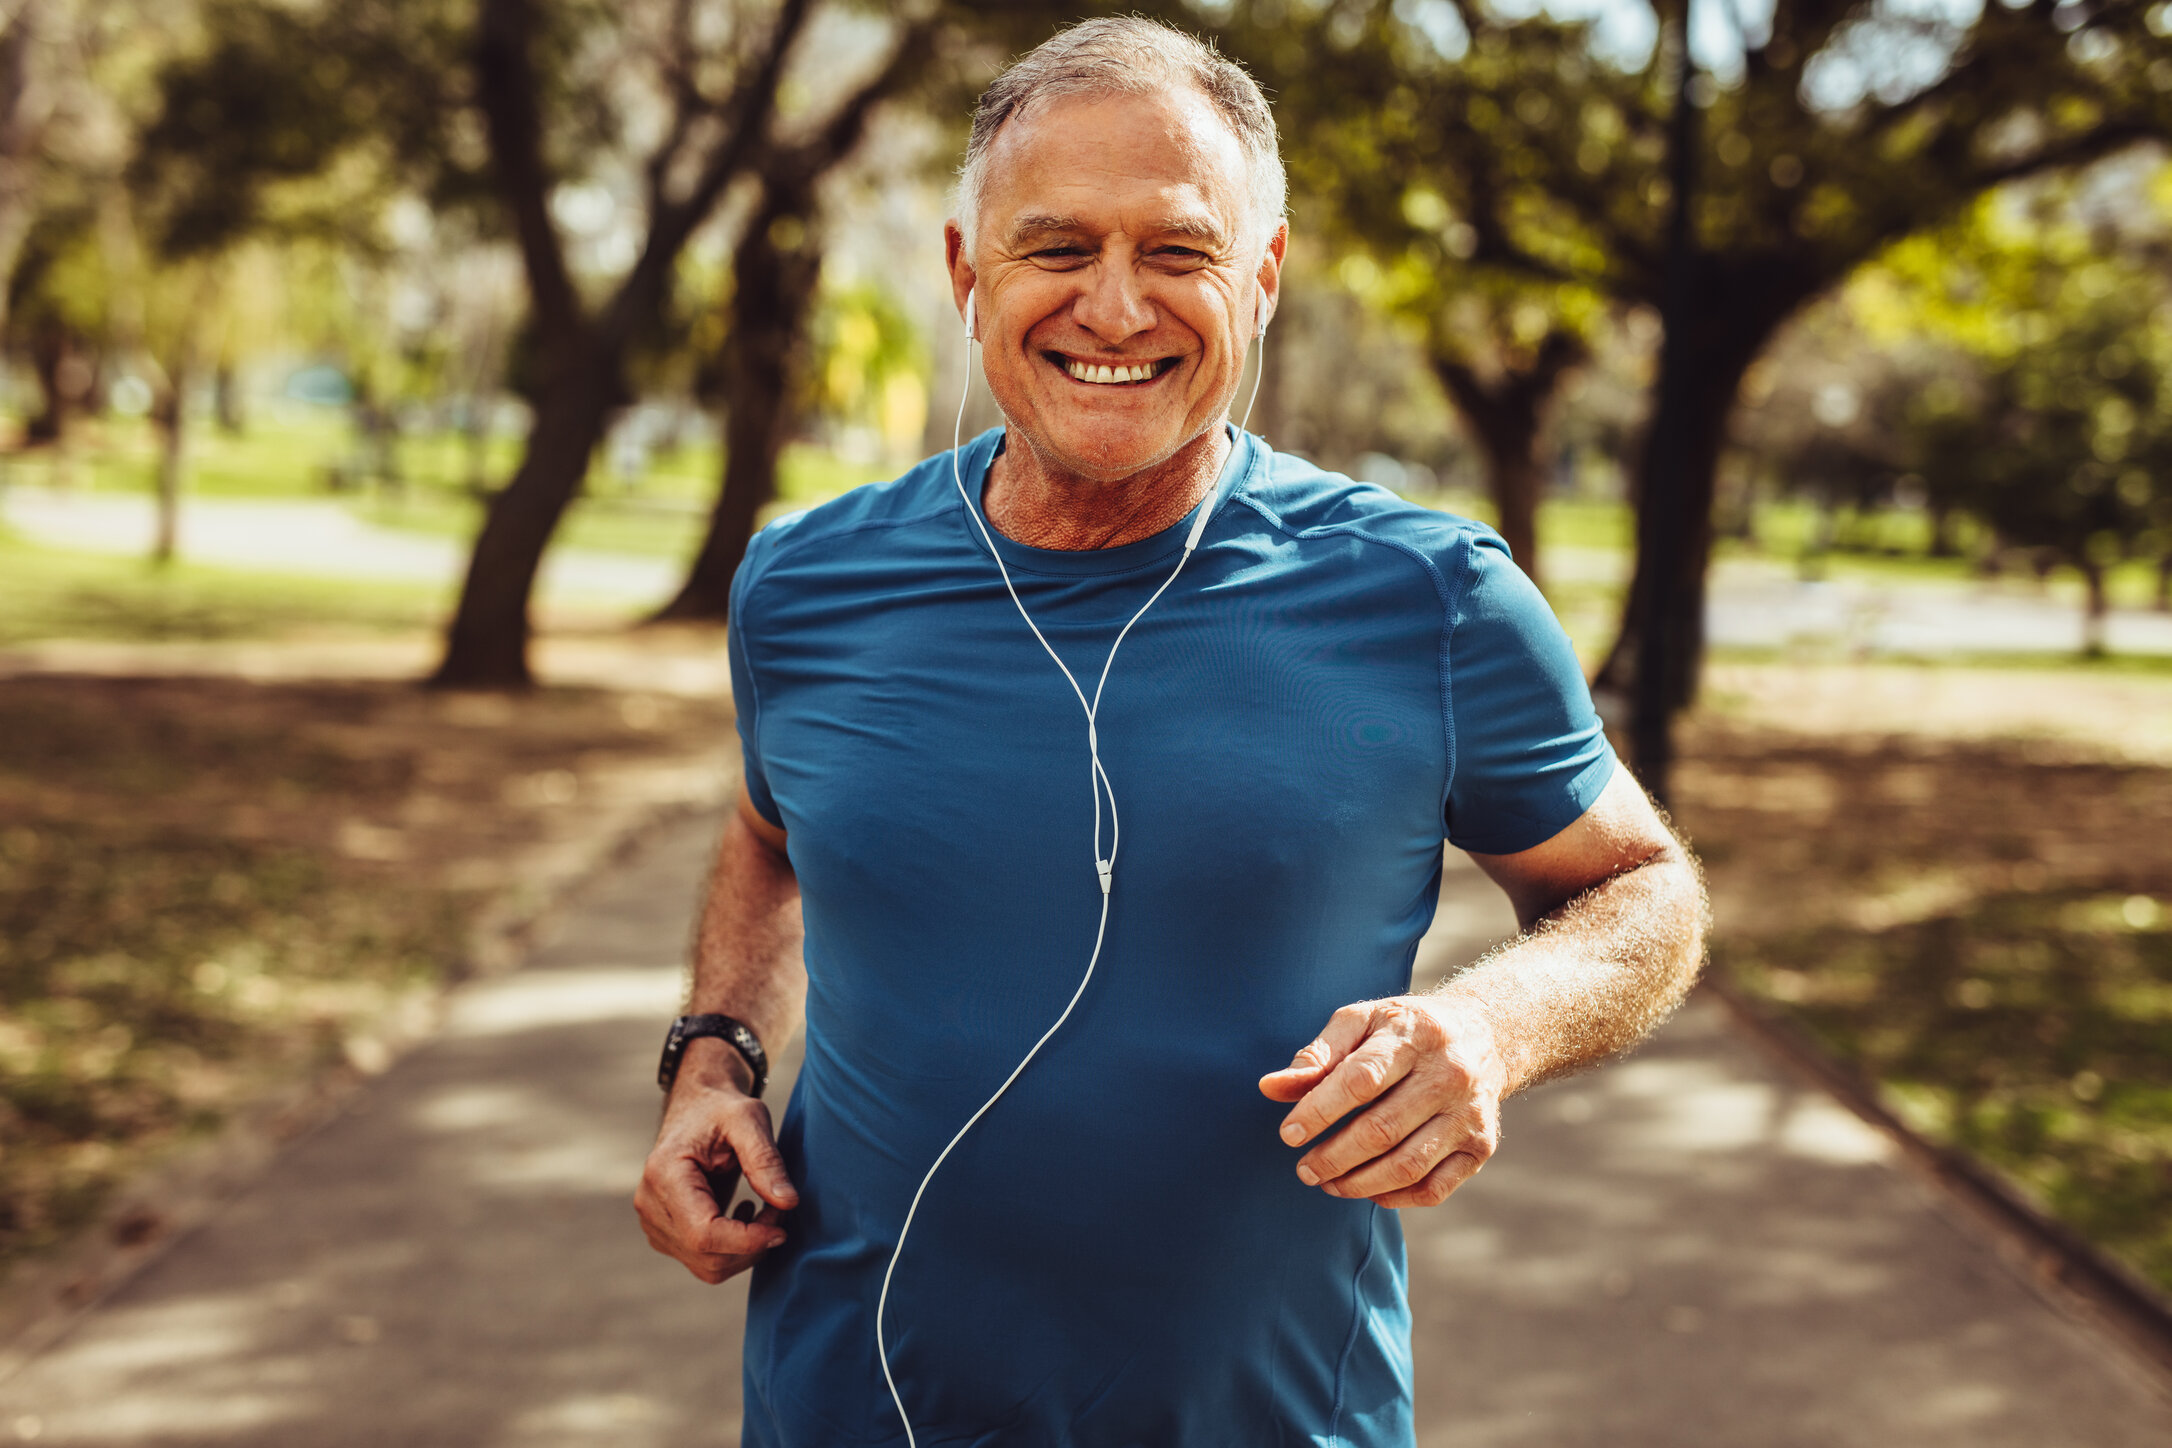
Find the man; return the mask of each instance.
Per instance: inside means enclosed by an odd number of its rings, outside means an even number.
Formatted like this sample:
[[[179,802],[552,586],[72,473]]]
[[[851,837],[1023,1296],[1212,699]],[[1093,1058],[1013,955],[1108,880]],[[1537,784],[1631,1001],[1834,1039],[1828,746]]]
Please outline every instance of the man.
[[[745,1444],[1387,1445],[1410,1442],[1410,1368],[1399,1209],[1440,1204],[1492,1154],[1507,1094],[1627,1047],[1682,996],[1701,956],[1702,896],[1693,865],[1608,750],[1565,637],[1492,533],[1280,455],[1225,422],[1247,347],[1271,314],[1287,239],[1271,116],[1250,79],[1189,37],[1139,19],[1071,28],[1008,70],[981,100],[948,243],[952,283],[1007,426],[759,535],[735,584],[731,646],[747,787],[726,830],[700,932],[692,1007],[760,1041],[690,1040],[636,1202],[651,1243],[712,1284],[754,1265],[745,1362]],[[1471,852],[1513,900],[1528,933],[1428,996],[1404,994],[1436,894],[1442,838]],[[753,1067],[790,1037],[805,1004],[807,1058],[775,1142]],[[735,1168],[764,1203],[747,1221],[722,1211]]]

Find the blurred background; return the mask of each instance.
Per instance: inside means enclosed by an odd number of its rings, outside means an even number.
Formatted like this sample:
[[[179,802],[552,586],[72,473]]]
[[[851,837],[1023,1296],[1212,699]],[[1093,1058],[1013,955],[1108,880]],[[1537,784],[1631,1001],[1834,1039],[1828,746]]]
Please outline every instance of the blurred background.
[[[720,632],[732,573],[754,528],[948,447],[963,365],[940,240],[973,97],[1006,59],[1085,14],[1149,13],[1210,36],[1269,89],[1293,178],[1291,258],[1251,425],[1278,447],[1501,529],[1573,634],[1611,728],[1705,855],[1720,911],[1714,973],[1848,1070],[1923,1140],[1960,1154],[2153,1291],[2172,1290],[2172,151],[2172,3],[2090,0],[1196,0],[1114,6],[959,0],[3,0],[0,13],[0,1262],[0,1299],[90,1240],[130,1249],[174,1230],[127,1185],[252,1121],[276,1138],[429,1033],[442,986],[513,951],[523,921],[660,810],[715,801],[732,767]],[[997,420],[982,390],[967,407],[968,433]]]

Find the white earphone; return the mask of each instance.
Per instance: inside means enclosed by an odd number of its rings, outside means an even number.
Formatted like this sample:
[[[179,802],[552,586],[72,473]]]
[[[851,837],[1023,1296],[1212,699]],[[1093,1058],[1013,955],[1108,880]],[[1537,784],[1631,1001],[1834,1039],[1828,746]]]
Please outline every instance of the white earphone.
[[[972,347],[977,340],[975,294],[968,292],[963,315],[966,340],[965,381],[954,425],[952,460],[954,482],[969,516],[996,564],[1015,608],[1071,687],[1085,715],[1094,816],[1093,863],[1102,899],[1096,935],[1085,970],[1066,1006],[992,1094],[962,1125],[934,1160],[913,1194],[882,1280],[876,1316],[877,1354],[911,1448],[917,1448],[917,1440],[891,1371],[883,1326],[892,1277],[922,1197],[944,1161],[1067,1021],[1093,978],[1106,936],[1120,831],[1114,791],[1099,756],[1096,717],[1116,654],[1133,627],[1172,585],[1199,545],[1214,508],[1215,487],[1201,503],[1175,568],[1116,634],[1090,700],[1067,665],[1049,643],[1022,602],[982,513],[964,483],[958,457],[962,449],[962,420],[970,389]],[[1259,312],[1253,340],[1265,336],[1269,302],[1262,284],[1258,289]],[[1102,808],[1106,802],[1110,831],[1107,855],[1102,854]]]

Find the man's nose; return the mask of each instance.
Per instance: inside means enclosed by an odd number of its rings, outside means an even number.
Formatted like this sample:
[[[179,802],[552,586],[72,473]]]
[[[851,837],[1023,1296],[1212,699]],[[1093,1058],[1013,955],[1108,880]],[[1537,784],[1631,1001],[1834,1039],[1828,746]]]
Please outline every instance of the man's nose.
[[[1159,315],[1144,295],[1134,269],[1119,262],[1104,260],[1089,268],[1085,290],[1073,305],[1072,319],[1107,346],[1118,346],[1131,337],[1154,327]]]

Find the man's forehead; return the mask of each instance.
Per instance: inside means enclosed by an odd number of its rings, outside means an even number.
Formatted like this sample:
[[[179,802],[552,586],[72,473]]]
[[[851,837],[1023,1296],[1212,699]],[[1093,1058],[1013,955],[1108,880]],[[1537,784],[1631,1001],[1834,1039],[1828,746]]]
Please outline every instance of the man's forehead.
[[[1109,231],[1121,211],[1123,229],[1173,232],[1225,241],[1237,231],[1246,201],[1247,174],[1242,150],[1234,133],[1203,94],[1180,91],[1149,94],[1120,93],[1057,97],[1031,107],[1003,127],[990,147],[985,220],[990,231],[1011,241],[1056,231]]]

